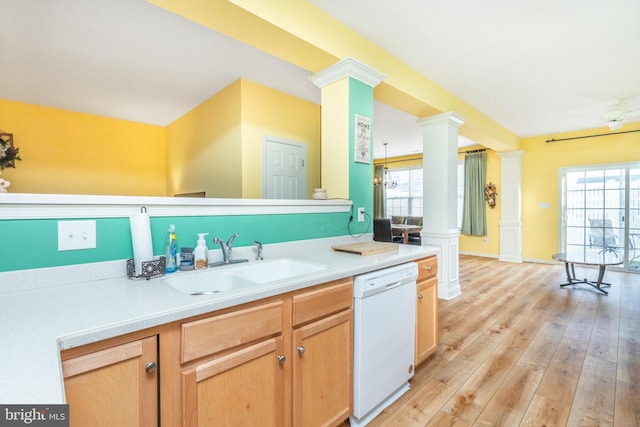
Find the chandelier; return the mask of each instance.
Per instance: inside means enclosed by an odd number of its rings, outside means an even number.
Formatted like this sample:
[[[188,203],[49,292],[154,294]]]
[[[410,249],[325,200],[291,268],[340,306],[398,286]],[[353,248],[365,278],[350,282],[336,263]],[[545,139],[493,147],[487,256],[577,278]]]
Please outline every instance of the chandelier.
[[[385,153],[383,178],[381,179],[374,177],[374,185],[379,186],[383,185],[386,188],[392,189],[396,188],[398,184],[397,180],[392,177],[387,166],[387,147],[388,143],[384,143]]]

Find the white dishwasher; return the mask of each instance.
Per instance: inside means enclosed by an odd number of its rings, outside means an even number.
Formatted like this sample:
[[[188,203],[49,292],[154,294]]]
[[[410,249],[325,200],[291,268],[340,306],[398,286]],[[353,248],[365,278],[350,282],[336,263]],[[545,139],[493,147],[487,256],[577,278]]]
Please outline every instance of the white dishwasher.
[[[418,265],[412,262],[357,276],[354,281],[354,412],[350,419],[351,426],[364,426],[389,405],[410,389],[408,381],[413,375],[414,367],[416,280],[418,276]]]

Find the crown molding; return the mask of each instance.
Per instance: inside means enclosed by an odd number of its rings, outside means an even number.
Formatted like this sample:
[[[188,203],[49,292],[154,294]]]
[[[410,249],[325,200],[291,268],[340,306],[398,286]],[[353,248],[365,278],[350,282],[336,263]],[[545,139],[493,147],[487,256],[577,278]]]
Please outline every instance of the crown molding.
[[[377,86],[385,77],[385,75],[362,63],[351,57],[348,57],[324,69],[317,72],[310,77],[311,82],[320,88],[322,88],[346,77],[351,77],[373,87]]]

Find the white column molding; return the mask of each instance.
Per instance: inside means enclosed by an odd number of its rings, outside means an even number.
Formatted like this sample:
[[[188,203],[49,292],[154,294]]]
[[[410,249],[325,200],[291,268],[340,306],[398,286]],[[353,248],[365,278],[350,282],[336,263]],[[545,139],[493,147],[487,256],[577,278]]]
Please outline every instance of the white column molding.
[[[362,63],[351,57],[348,57],[324,69],[317,72],[310,77],[311,82],[320,88],[322,88],[330,84],[340,80],[346,77],[351,77],[373,87],[377,86],[385,77],[385,75]]]
[[[456,226],[457,208],[457,163],[458,129],[465,121],[461,116],[453,112],[448,112],[441,114],[421,119],[416,122],[423,127],[423,195],[424,201],[422,241],[425,246],[436,247],[440,249],[438,274],[438,298],[449,300],[461,294],[459,279],[459,231]]]
[[[523,263],[522,249],[521,196],[522,170],[522,158],[524,151],[518,150],[516,151],[497,153],[501,160],[501,188],[499,192],[501,209],[500,234],[500,252],[499,261]]]

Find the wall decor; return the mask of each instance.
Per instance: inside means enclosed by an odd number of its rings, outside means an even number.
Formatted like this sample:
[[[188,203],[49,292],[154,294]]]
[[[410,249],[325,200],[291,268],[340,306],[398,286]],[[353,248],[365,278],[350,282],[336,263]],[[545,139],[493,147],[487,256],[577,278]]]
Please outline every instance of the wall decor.
[[[494,208],[496,204],[496,195],[497,197],[496,185],[490,182],[491,183],[485,184],[485,188],[484,192],[485,196],[485,199],[490,208]]]
[[[355,128],[354,161],[361,163],[370,163],[370,153],[371,131],[371,127],[370,118],[356,114],[355,117]]]

